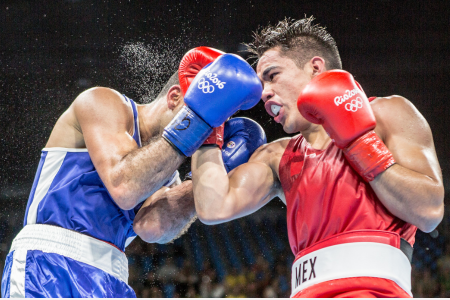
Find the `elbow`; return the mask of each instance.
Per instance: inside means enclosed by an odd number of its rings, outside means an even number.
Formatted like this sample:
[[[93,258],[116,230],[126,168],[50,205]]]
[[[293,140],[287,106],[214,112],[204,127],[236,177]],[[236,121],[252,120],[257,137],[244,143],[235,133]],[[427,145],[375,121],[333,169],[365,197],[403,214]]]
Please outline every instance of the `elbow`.
[[[436,229],[443,219],[444,213],[444,202],[445,192],[444,188],[442,184],[435,186],[433,190],[430,190],[429,194],[430,198],[426,199],[423,203],[427,203],[423,208],[423,206],[419,209],[418,214],[418,220],[417,224],[412,224],[417,226],[417,228],[426,233],[429,233]]]
[[[160,188],[153,183],[148,183],[146,186],[147,193],[140,191],[141,189],[134,184],[129,182],[116,180],[115,181],[111,180],[111,181],[107,188],[109,194],[118,207],[123,210],[129,210],[133,209],[136,205],[140,203],[153,194]]]
[[[213,211],[209,211],[203,210],[196,208],[198,220],[199,219],[203,224],[208,225],[215,225],[219,224],[224,223],[233,219],[234,219],[232,215],[226,213],[226,211],[217,212]]]
[[[439,225],[443,218],[444,212],[444,204],[442,203],[443,204],[438,207],[433,209],[428,210],[426,214],[422,216],[421,221],[417,226],[420,230],[426,233],[432,232]]]
[[[231,221],[238,218],[248,214],[245,209],[242,209],[239,204],[234,197],[229,195],[221,197],[218,196],[209,198],[202,198],[194,194],[194,199],[197,216],[200,221],[206,225],[215,225]]]
[[[137,204],[139,199],[136,199],[134,195],[129,191],[132,191],[128,188],[122,185],[112,189],[108,189],[108,191],[111,197],[118,207],[123,210],[130,210],[134,208]]]
[[[163,229],[158,222],[153,222],[145,219],[143,220],[138,220],[134,222],[133,227],[134,232],[144,241],[148,243],[158,243],[161,239],[163,236]]]
[[[218,220],[218,219],[213,216],[206,214],[198,214],[198,218],[203,224],[208,225],[214,225],[222,223]]]

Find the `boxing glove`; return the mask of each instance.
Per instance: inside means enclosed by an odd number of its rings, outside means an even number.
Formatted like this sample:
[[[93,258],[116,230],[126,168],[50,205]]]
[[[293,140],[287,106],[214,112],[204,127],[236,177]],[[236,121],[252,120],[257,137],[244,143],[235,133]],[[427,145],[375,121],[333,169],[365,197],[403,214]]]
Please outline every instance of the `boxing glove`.
[[[342,70],[331,70],[316,76],[302,91],[297,101],[299,112],[309,121],[316,124],[321,124],[339,148],[343,149],[344,154],[351,165],[366,181],[371,181],[379,174],[395,163],[392,155],[383,142],[373,130],[377,124],[368,100],[360,85],[356,83],[351,74]]]
[[[227,172],[229,172],[238,166],[247,162],[256,149],[267,142],[266,135],[262,127],[255,121],[251,119],[243,117],[236,117],[238,118],[233,118],[225,122],[224,139],[224,146],[222,150],[222,156],[224,165]],[[192,179],[192,173],[190,172],[185,176],[185,180]]]
[[[242,117],[239,117],[228,120],[225,124],[224,135],[224,146],[222,150],[222,157],[227,173],[238,166],[247,162],[256,149],[267,142],[266,135],[262,127],[255,121],[251,119]]]
[[[192,81],[201,69],[221,55],[225,52],[212,48],[203,46],[192,49],[185,54],[182,59],[179,66],[178,71],[178,75],[181,88],[183,96],[185,95]],[[224,125],[222,124],[217,127],[213,128],[213,130],[209,137],[202,144],[215,144],[222,148],[223,143]]]
[[[181,90],[184,97],[192,81],[195,77],[200,71],[204,67],[208,64],[214,61],[220,55],[224,54],[224,52],[213,48],[201,46],[190,50],[183,56],[178,69],[178,74]]]
[[[233,54],[223,54],[210,64],[202,69],[192,81],[185,95],[185,105],[164,130],[163,137],[177,149],[186,156],[191,156],[195,151],[211,133],[213,128],[222,124],[239,109],[245,110],[255,106],[261,97],[262,91],[262,86],[260,81],[252,67],[242,58]]]

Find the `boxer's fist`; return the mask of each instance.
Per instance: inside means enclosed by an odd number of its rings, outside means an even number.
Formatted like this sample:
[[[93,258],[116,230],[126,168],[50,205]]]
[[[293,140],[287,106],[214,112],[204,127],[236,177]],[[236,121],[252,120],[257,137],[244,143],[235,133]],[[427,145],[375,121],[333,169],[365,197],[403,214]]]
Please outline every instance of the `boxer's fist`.
[[[222,158],[227,172],[228,172],[240,165],[247,162],[255,150],[267,142],[265,133],[262,127],[256,122],[248,118],[238,117],[229,120],[225,123],[224,138],[224,146],[222,150]]]
[[[186,104],[164,130],[163,137],[185,155],[188,156],[192,155],[195,151],[211,133],[213,127],[217,127],[222,124],[239,109],[248,109],[257,104],[261,97],[262,91],[262,86],[260,81],[253,69],[247,62],[238,56],[231,54],[223,54],[217,58],[214,62],[203,68],[193,80],[187,91],[184,99]]]
[[[185,54],[182,59],[179,66],[178,71],[178,75],[181,88],[183,96],[185,95],[192,81],[195,77],[200,71],[204,67],[208,64],[214,61],[220,55],[224,54],[224,52],[213,48],[203,46],[192,49]]]
[[[347,160],[358,173],[367,181],[371,181],[379,174],[395,163],[392,155],[383,142],[373,130],[377,124],[368,100],[361,87],[348,72],[340,70],[332,70],[323,73],[312,79],[299,96],[297,103],[300,113],[309,121],[316,124],[321,124],[339,148],[342,148]]]
[[[178,72],[179,80],[183,96],[185,95],[191,83],[195,77],[200,71],[204,67],[215,60],[220,55],[224,54],[224,52],[213,48],[203,46],[192,49],[185,54],[182,59],[179,66]],[[213,130],[209,137],[205,140],[203,144],[215,144],[222,148],[223,143],[224,125],[222,124],[212,129]]]
[[[340,70],[331,70],[323,73],[313,78],[309,84],[305,87],[297,101],[298,108],[301,114],[309,121],[316,124],[322,124],[324,128],[330,136],[335,142],[338,147],[343,148],[350,144],[355,139],[376,127],[376,121],[368,100],[365,94],[358,86],[350,73]]]

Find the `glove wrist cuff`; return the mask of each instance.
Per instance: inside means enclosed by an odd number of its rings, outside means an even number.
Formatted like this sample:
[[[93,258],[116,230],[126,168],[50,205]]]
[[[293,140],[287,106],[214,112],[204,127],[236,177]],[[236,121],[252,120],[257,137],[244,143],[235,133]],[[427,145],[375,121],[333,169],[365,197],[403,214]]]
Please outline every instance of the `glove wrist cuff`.
[[[211,145],[216,144],[221,150],[223,146],[224,126],[224,124],[220,125],[220,126],[213,128],[212,132],[203,143],[203,145]]]
[[[202,144],[211,133],[212,129],[210,125],[204,121],[201,117],[188,107],[184,106],[180,111],[164,129],[163,136],[168,142],[187,157],[190,157]]]
[[[374,180],[375,177],[387,169],[395,163],[395,161],[392,154],[380,138],[376,134],[373,129],[357,139],[349,146],[343,149],[344,154],[350,164],[358,174],[362,176],[367,182]]]

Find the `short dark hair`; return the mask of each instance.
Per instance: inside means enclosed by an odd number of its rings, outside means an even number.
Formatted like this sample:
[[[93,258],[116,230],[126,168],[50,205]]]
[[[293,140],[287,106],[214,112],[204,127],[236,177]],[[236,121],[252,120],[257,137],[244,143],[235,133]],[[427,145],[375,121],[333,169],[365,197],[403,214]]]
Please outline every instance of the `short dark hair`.
[[[336,42],[326,30],[318,24],[314,25],[312,23],[314,16],[298,20],[286,18],[275,26],[269,25],[253,33],[254,41],[246,45],[249,52],[256,55],[252,57],[259,59],[267,50],[277,47],[281,47],[281,54],[285,55],[294,60],[299,67],[303,67],[309,60],[315,56],[319,56],[325,59],[327,69],[341,69],[342,65]]]
[[[178,75],[178,71],[172,74],[172,75],[166,83],[156,98],[156,100],[160,99],[161,97],[165,97],[168,92],[172,86],[180,84]]]

